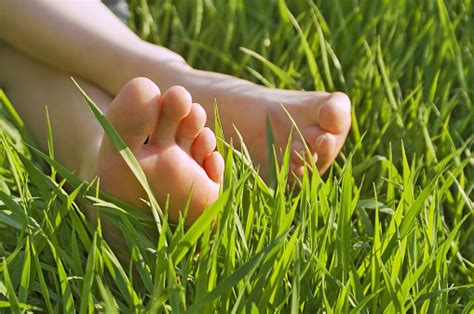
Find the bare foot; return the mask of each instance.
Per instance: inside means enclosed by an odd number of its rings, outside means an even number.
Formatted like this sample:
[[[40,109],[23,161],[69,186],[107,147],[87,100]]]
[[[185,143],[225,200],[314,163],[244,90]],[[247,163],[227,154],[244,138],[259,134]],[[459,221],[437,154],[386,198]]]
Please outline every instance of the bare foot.
[[[188,215],[185,221],[188,225],[195,221],[206,207],[217,199],[224,166],[222,156],[215,151],[216,140],[212,130],[204,127],[206,120],[206,113],[200,105],[192,102],[191,96],[183,87],[175,86],[169,89],[161,97],[159,88],[151,81],[145,78],[136,78],[127,83],[114,99],[107,112],[107,117],[129,147],[136,157],[148,179],[160,205],[164,203],[169,195],[170,205],[169,217],[171,221],[177,221],[180,211],[184,208],[191,189],[192,193]],[[144,209],[144,203],[139,198],[146,199],[145,193],[109,139],[104,135],[98,158],[97,173],[101,180],[101,188],[112,195]]]
[[[277,152],[281,152],[285,150],[290,132],[293,126],[292,138],[290,168],[296,175],[301,176],[304,171],[304,160],[315,162],[320,174],[324,173],[334,161],[342,147],[349,131],[351,122],[351,111],[349,98],[344,93],[308,92],[280,90],[257,87],[255,91],[248,101],[256,108],[261,108],[254,111],[252,120],[235,118],[235,122],[246,141],[255,163],[259,164],[264,175],[268,172],[268,158],[265,132],[266,128],[266,116],[270,116]],[[297,132],[287,114],[293,118],[303,137]],[[312,156],[307,156],[303,141],[307,144]],[[256,118],[261,122],[255,123]]]
[[[183,75],[184,84],[205,107],[209,115],[213,111],[214,98],[218,101],[220,115],[226,136],[235,137],[234,126],[238,129],[250,151],[253,162],[260,167],[261,174],[266,177],[268,173],[268,157],[266,141],[266,120],[269,115],[272,124],[277,152],[284,151],[292,127],[292,123],[284,109],[291,115],[302,134],[302,139],[295,130],[292,135],[292,155],[290,167],[296,175],[302,175],[304,162],[300,157],[305,155],[304,142],[309,146],[312,156],[306,158],[315,162],[320,174],[324,173],[334,161],[342,147],[349,131],[351,122],[351,104],[347,95],[340,93],[293,91],[267,88],[233,77],[212,72],[198,71],[191,69],[187,75]]]

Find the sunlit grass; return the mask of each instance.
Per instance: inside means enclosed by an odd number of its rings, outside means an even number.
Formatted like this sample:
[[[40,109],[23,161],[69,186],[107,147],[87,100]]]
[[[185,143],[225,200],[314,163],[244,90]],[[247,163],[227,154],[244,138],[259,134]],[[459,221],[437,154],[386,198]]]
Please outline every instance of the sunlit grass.
[[[183,54],[194,67],[231,73],[271,87],[314,90],[339,90],[351,95],[353,123],[349,139],[335,165],[322,179],[308,168],[295,193],[287,192],[288,167],[276,168],[267,186],[249,165],[247,153],[233,150],[231,145],[219,141],[218,148],[226,160],[224,193],[192,228],[168,224],[165,211],[153,201],[154,215],[146,215],[96,190],[96,183],[83,184],[49,155],[25,144],[32,142],[20,119],[2,91],[0,181],[0,307],[15,312],[27,310],[43,312],[139,312],[143,311],[202,312],[363,312],[466,312],[474,311],[474,224],[473,213],[474,179],[473,136],[474,132],[473,6],[470,1],[302,1],[183,1],[131,1],[131,27],[145,39],[167,46]],[[102,236],[101,224],[90,224],[83,211],[84,197],[123,232],[128,247],[117,253]],[[132,156],[97,109],[95,115],[114,139],[131,167],[136,167]],[[157,238],[150,237],[145,230],[151,227],[160,230]],[[222,139],[223,135],[216,118],[216,134]]]

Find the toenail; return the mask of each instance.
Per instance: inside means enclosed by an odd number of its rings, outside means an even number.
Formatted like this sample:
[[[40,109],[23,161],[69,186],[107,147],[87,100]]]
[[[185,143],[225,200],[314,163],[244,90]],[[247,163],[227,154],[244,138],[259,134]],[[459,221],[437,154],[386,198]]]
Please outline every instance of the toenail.
[[[323,106],[324,108],[326,104],[324,103],[322,104],[321,105],[317,107],[316,118],[319,122],[320,119],[320,115],[323,108]]]
[[[321,135],[318,139],[316,143],[316,147],[319,149],[323,144],[327,137],[327,135]]]

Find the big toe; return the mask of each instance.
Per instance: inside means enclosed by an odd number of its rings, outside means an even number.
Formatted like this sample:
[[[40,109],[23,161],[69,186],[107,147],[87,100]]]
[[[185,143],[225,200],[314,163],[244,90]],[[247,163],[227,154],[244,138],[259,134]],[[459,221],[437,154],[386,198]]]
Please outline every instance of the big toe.
[[[140,77],[130,80],[121,90],[112,102],[108,110],[106,115],[108,119],[128,146],[133,150],[142,146],[153,129],[158,115],[158,106],[160,99],[160,89],[149,79]],[[104,140],[109,146],[111,145],[107,136]]]
[[[350,128],[351,118],[351,105],[349,97],[345,94],[340,92],[335,92],[328,95],[328,96],[319,107],[317,117],[318,123],[322,129],[329,132],[337,135],[340,134],[346,134]]]

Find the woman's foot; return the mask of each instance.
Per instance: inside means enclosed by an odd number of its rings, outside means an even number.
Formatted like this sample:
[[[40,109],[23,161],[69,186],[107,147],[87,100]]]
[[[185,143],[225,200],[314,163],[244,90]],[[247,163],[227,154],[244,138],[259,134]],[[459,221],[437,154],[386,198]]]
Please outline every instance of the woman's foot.
[[[223,174],[224,164],[222,156],[214,151],[216,143],[215,135],[209,128],[205,128],[206,113],[200,105],[192,102],[191,96],[183,87],[175,86],[169,89],[161,97],[159,88],[151,81],[145,78],[136,78],[126,84],[112,102],[107,111],[107,117],[137,158],[151,186],[160,205],[164,205],[169,196],[169,219],[176,222],[185,206],[189,195],[192,192],[186,223],[190,224],[196,220],[205,208],[217,199],[220,187],[220,181]],[[101,188],[109,194],[142,208],[147,208],[141,199],[146,199],[146,194],[107,136],[104,136],[98,156],[97,173],[100,178]]]
[[[324,173],[334,161],[342,147],[349,131],[351,122],[351,107],[349,98],[344,93],[308,92],[281,90],[262,88],[258,86],[248,101],[255,108],[260,107],[260,110],[253,110],[249,112],[247,117],[234,117],[234,123],[243,137],[251,153],[254,162],[260,166],[263,175],[268,174],[268,155],[266,133],[266,116],[270,118],[277,154],[283,153],[287,145],[290,132],[292,133],[290,168],[298,177],[303,174],[305,160],[316,164],[320,174]],[[308,158],[304,143],[307,145],[311,153]],[[290,120],[289,115],[294,120],[295,124]]]

